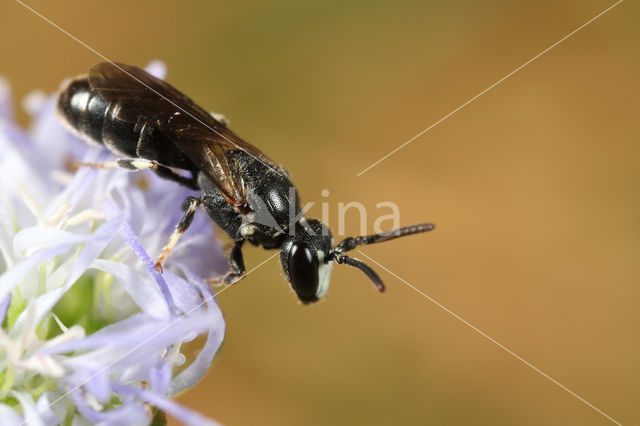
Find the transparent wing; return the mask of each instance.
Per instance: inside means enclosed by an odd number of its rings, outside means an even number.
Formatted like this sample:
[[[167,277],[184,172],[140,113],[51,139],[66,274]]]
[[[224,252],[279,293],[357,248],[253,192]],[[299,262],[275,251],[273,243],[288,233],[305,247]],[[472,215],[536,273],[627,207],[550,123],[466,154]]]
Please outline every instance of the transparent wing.
[[[89,74],[89,83],[110,105],[111,113],[126,122],[136,123],[142,120],[153,125],[169,139],[214,183],[229,202],[234,205],[242,205],[247,203],[247,196],[245,192],[242,171],[229,154],[232,150],[242,150],[278,171],[277,166],[259,150],[236,135],[188,97],[164,81],[152,76],[142,69],[124,64],[104,62],[93,67]]]

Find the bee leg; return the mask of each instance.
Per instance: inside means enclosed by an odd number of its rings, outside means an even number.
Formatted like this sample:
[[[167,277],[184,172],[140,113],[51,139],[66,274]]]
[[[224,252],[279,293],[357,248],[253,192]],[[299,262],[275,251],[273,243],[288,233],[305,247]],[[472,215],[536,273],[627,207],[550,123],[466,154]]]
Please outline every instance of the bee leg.
[[[242,246],[245,240],[239,240],[241,241],[236,241],[232,249],[229,258],[229,262],[232,269],[223,277],[223,283],[230,285],[240,280],[244,277],[245,273],[245,266],[242,251]]]
[[[136,171],[146,169],[156,170],[160,167],[157,162],[150,160],[134,158],[122,158],[114,161],[98,163],[88,162],[77,162],[77,166],[84,166],[96,168],[103,168],[107,169],[114,168],[121,168],[130,171]]]
[[[130,171],[137,171],[146,169],[150,169],[156,173],[161,178],[172,180],[192,190],[199,190],[200,188],[197,182],[197,174],[192,172],[192,177],[182,176],[169,168],[158,164],[156,161],[137,158],[124,158],[113,161],[100,163],[86,162],[77,162],[76,165],[97,168],[109,169],[116,168],[124,169]]]
[[[158,176],[162,178],[171,180],[176,182],[186,187],[195,191],[199,190],[201,188],[197,182],[197,174],[193,172],[191,177],[182,176],[175,172],[169,168],[164,166],[158,166],[154,171]]]
[[[242,251],[242,246],[245,240],[235,241],[235,242],[231,250],[229,257],[230,270],[222,277],[217,277],[209,280],[209,284],[216,287],[227,287],[241,280],[246,275],[244,261]]]
[[[183,204],[184,215],[176,227],[169,240],[155,264],[154,268],[160,272],[164,271],[162,265],[171,251],[176,245],[181,235],[186,231],[193,221],[195,213],[201,201],[200,199],[191,196],[186,198]]]

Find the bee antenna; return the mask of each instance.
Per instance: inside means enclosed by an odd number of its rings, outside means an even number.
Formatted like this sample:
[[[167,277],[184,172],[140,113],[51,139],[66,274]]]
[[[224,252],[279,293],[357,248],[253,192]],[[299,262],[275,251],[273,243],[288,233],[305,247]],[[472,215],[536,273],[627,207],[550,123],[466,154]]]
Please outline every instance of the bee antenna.
[[[359,269],[366,274],[368,278],[372,281],[376,288],[381,292],[385,292],[385,286],[382,280],[378,275],[373,269],[363,262],[355,258],[340,254],[333,255],[335,262],[339,264],[344,264],[355,267]]]
[[[348,237],[341,242],[333,249],[332,253],[338,255],[344,252],[352,250],[358,246],[373,244],[390,240],[401,237],[430,231],[434,229],[435,225],[431,223],[425,223],[398,228],[393,230],[366,236]]]
[[[436,227],[432,224],[428,223],[414,225],[408,226],[376,234],[365,236],[349,237],[345,239],[332,249],[329,255],[329,260],[332,260],[339,264],[346,264],[357,268],[366,274],[380,292],[384,292],[385,288],[384,284],[379,276],[373,269],[363,262],[355,258],[350,257],[343,254],[344,252],[352,250],[361,245],[365,245],[378,243],[409,235],[431,231]]]

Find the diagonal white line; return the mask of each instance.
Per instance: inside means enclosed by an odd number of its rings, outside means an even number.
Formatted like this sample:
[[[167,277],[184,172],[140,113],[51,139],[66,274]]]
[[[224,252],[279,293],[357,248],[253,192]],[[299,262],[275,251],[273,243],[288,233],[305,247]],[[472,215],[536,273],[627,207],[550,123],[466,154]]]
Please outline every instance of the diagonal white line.
[[[625,0],[620,0],[609,7],[588,21],[565,36],[533,57],[499,80],[461,105],[408,140],[384,156],[361,171],[356,176],[358,177],[406,146],[463,108],[519,71],[579,31],[584,28],[609,11],[624,1]]]
[[[217,292],[207,297],[198,305],[177,318],[161,329],[157,331],[143,341],[139,343],[124,354],[111,362],[89,377],[85,380],[69,389],[69,390],[51,403],[45,408],[38,408],[37,413],[47,409],[66,397],[97,376],[108,370],[112,366],[132,353],[144,345],[152,339],[166,330],[187,316],[194,312],[205,304],[210,300],[217,296],[232,286],[233,285],[228,285]],[[272,255],[250,270],[245,275],[245,277],[256,270],[261,267],[275,257],[281,253],[277,252]],[[22,426],[26,424],[27,420],[19,425]]]
[[[442,309],[487,339],[512,356],[526,365],[585,404],[612,422],[622,426],[620,423],[592,404],[535,366],[528,361],[511,350],[499,342],[440,303],[388,269],[357,248],[356,251],[380,267],[412,289],[417,292]]]
[[[18,3],[75,41],[83,46],[133,79],[178,109],[222,138],[236,147],[246,152],[247,154],[271,169],[277,172],[280,172],[251,153],[242,148],[222,134],[217,131],[213,128],[196,117],[188,111],[181,107],[165,96],[152,88],[128,72],[108,58],[73,35],[20,0],[14,0]]]

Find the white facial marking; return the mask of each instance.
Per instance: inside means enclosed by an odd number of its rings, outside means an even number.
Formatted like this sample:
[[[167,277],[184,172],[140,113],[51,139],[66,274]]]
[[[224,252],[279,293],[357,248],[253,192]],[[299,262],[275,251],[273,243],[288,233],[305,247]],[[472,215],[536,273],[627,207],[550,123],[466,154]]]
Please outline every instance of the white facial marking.
[[[333,262],[324,263],[325,254],[322,250],[318,250],[317,253],[319,265],[318,270],[319,283],[318,288],[316,292],[316,297],[319,299],[323,297],[326,293],[328,289],[330,280],[331,271],[333,267]]]

